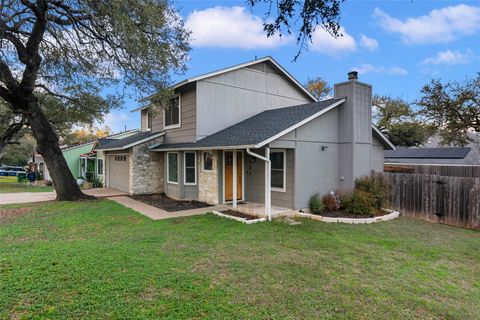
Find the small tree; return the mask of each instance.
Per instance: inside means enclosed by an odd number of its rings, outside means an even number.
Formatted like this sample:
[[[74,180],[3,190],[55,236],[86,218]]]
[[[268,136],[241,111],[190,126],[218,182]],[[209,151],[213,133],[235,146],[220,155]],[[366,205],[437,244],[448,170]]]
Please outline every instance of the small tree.
[[[322,77],[318,77],[314,79],[309,79],[305,85],[307,89],[316,99],[321,100],[326,98],[330,95],[331,91],[331,87],[328,85],[327,81],[321,78]]]
[[[466,133],[472,129],[480,133],[480,72],[475,79],[468,79],[463,82],[449,82],[443,83],[439,80],[433,80],[422,88],[422,97],[417,103],[420,107],[420,113],[437,127],[441,129],[440,134],[443,144],[464,145],[471,141]]]
[[[394,98],[387,96],[381,96],[377,95],[373,97],[373,105],[374,109],[373,118],[373,122],[383,131],[387,134],[394,145],[407,147],[418,146],[425,142],[433,133],[434,131],[432,126],[420,120],[417,115],[412,109],[409,103],[400,98]]]

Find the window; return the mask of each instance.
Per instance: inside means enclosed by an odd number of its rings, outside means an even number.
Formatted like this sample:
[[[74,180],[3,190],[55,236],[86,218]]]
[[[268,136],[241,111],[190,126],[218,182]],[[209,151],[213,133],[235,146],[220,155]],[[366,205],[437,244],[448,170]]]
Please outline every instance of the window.
[[[97,159],[97,174],[99,175],[103,175],[103,159]]]
[[[117,161],[124,162],[122,161],[127,161],[127,156],[123,155],[116,155],[115,157],[114,155],[114,160]]]
[[[172,99],[171,99],[169,104],[164,110],[164,128],[169,129],[167,128],[172,128],[179,127],[180,125],[180,97],[178,96]]]
[[[167,160],[167,182],[172,183],[178,183],[178,154],[176,153],[168,153]]]
[[[196,183],[196,153],[194,152],[185,152],[184,155],[184,183],[187,185],[195,185]]]
[[[206,171],[211,171],[212,169],[213,161],[213,157],[211,152],[203,152],[203,170]]]
[[[273,150],[270,155],[271,165],[271,184],[272,190],[277,191],[286,192],[286,154],[285,150]]]
[[[150,131],[152,127],[152,111],[150,108],[146,110],[146,127],[147,131]]]

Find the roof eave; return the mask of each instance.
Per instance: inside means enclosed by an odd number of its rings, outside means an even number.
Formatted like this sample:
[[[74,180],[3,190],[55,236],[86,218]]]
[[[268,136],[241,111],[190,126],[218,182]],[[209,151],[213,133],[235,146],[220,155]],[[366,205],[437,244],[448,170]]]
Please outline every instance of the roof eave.
[[[129,144],[121,147],[111,148],[104,148],[106,149],[100,148],[96,150],[105,151],[116,151],[125,150],[135,146],[139,144],[147,142],[151,140],[165,135],[165,132],[163,131],[151,136],[147,138],[136,141]]]

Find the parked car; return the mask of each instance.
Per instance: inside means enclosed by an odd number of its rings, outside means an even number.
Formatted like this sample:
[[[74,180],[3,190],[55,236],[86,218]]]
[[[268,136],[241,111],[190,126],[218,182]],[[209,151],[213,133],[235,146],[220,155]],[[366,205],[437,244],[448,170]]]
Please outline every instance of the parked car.
[[[25,168],[17,166],[7,166],[0,168],[0,176],[18,176],[16,175],[20,172],[26,173],[26,172]]]

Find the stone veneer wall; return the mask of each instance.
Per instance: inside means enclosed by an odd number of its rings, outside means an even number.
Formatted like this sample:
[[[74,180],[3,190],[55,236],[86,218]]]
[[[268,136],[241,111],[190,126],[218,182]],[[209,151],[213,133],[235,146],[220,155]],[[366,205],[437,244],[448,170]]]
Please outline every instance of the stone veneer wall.
[[[198,200],[211,204],[219,204],[218,193],[218,166],[217,161],[218,151],[212,151],[212,171],[203,171],[203,152],[200,152],[198,158],[198,169],[199,167],[198,176]]]
[[[145,194],[160,193],[165,191],[165,187],[164,180],[165,176],[164,171],[164,154],[160,152],[150,152],[148,146],[163,142],[163,137],[158,138],[143,144],[132,147],[130,153],[130,194]]]

